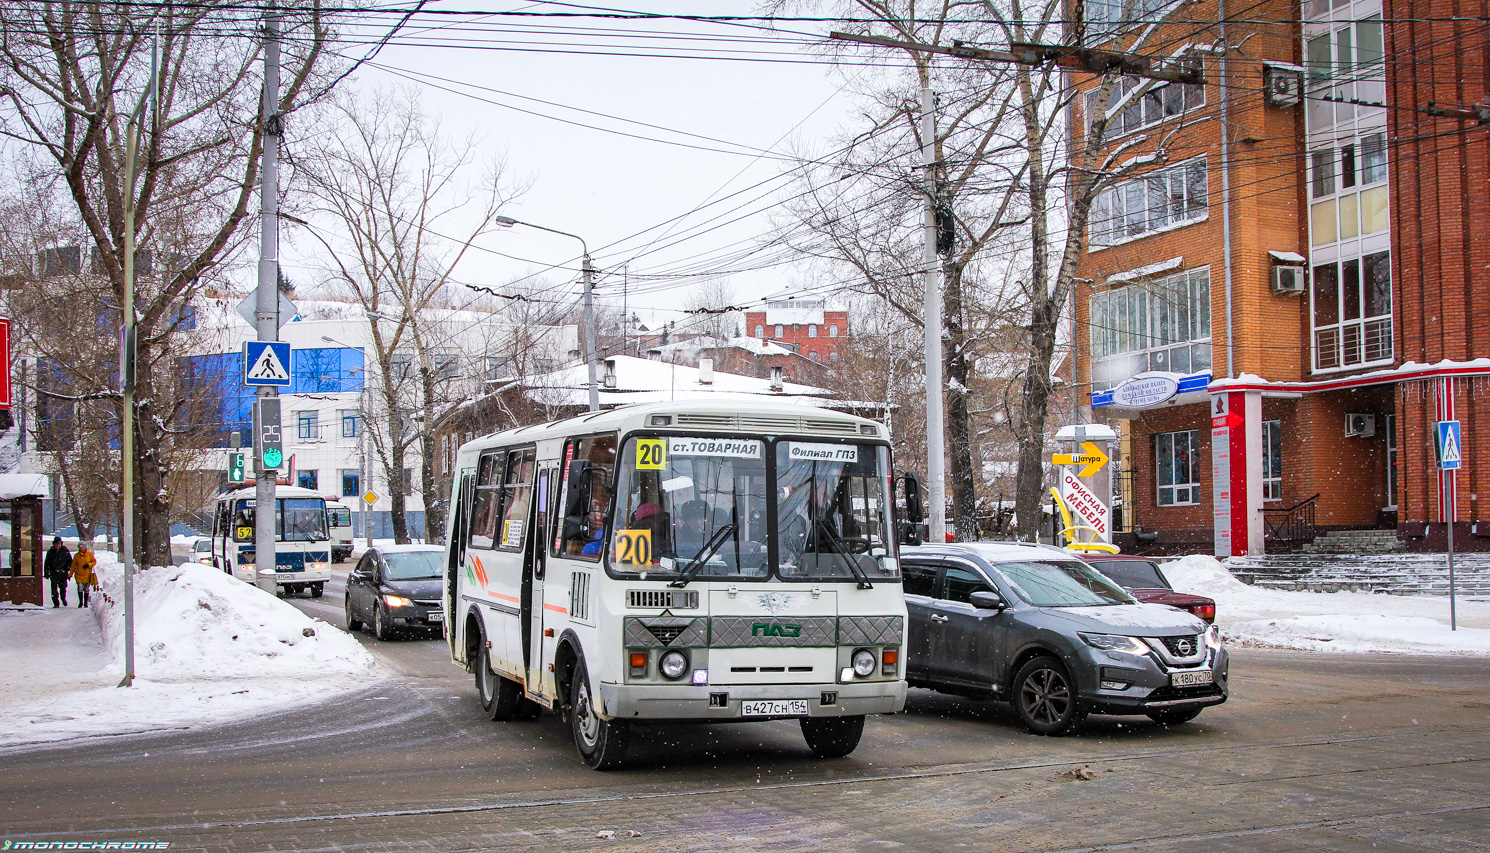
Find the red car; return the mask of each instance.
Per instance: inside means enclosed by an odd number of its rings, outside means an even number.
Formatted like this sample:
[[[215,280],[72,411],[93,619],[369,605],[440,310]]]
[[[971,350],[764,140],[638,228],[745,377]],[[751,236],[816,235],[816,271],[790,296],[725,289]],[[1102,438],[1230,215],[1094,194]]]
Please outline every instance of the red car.
[[[1141,602],[1162,604],[1189,611],[1209,624],[1214,623],[1215,613],[1215,601],[1211,598],[1175,591],[1156,563],[1148,558],[1120,555],[1091,554],[1082,556],[1083,560],[1123,588]]]

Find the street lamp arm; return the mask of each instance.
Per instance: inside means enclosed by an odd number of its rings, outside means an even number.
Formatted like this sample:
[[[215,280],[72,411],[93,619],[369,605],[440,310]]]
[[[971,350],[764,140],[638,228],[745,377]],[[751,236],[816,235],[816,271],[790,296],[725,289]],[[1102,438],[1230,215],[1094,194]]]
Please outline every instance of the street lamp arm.
[[[520,220],[505,216],[496,216],[493,221],[504,227],[510,227],[514,225],[520,225],[576,239],[581,243],[583,255],[588,263],[589,254],[586,242],[583,238],[575,234]]]

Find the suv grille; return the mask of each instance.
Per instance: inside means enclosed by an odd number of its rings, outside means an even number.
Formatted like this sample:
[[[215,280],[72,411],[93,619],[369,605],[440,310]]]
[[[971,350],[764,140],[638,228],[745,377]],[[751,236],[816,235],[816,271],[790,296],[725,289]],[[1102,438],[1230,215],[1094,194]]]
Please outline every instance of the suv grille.
[[[1171,655],[1176,658],[1188,658],[1196,656],[1202,648],[1202,635],[1171,637],[1159,638]]]

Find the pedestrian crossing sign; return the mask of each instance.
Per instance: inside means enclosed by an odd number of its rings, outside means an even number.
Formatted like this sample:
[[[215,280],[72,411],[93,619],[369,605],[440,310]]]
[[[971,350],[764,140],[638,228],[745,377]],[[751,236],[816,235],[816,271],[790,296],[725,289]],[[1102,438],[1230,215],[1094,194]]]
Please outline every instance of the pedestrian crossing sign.
[[[291,355],[291,344],[271,341],[247,341],[244,345],[244,381],[245,385],[264,386],[287,386],[291,385],[289,367]]]
[[[1443,470],[1456,470],[1462,468],[1462,448],[1460,422],[1456,420],[1436,422],[1437,444],[1439,468]]]

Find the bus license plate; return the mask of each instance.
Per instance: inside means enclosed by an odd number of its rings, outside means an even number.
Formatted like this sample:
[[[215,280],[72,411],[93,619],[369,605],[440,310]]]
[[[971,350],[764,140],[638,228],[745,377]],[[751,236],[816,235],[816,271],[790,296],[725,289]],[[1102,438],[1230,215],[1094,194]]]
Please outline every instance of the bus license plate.
[[[808,699],[794,699],[792,700],[745,700],[741,702],[741,712],[743,717],[766,716],[808,716]]]
[[[1187,672],[1177,672],[1171,674],[1171,685],[1177,687],[1213,684],[1213,672],[1209,670],[1200,670]]]

